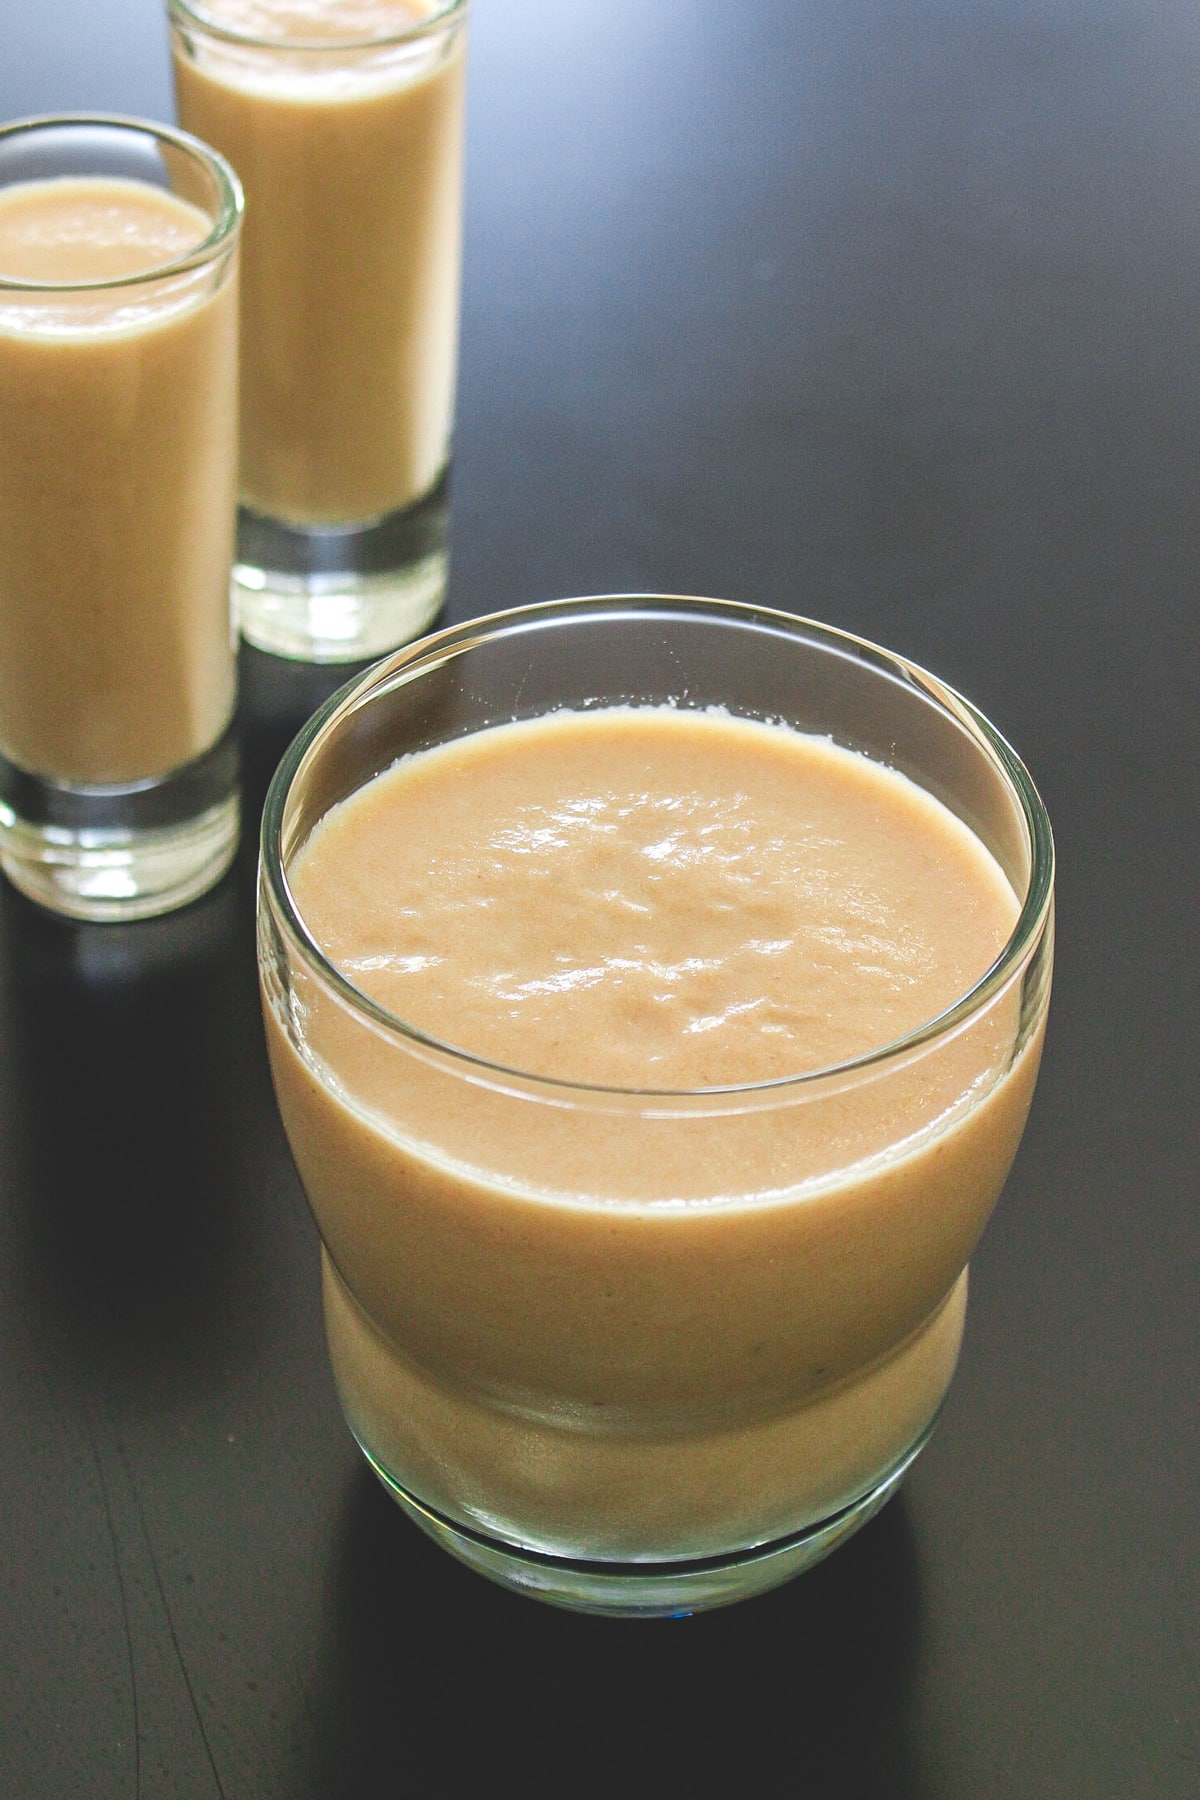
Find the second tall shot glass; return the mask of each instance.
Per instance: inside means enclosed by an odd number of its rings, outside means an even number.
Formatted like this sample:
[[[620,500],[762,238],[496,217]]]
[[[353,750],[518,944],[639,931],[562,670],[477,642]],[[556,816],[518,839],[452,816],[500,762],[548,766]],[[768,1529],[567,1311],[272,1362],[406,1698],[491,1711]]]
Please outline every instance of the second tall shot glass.
[[[425,631],[443,604],[447,578],[447,482],[456,375],[461,251],[463,121],[468,0],[332,0],[318,9],[297,0],[168,0],[179,119],[231,160],[247,192],[242,283],[241,506],[233,591],[244,637],[263,650],[315,662],[361,661]]]

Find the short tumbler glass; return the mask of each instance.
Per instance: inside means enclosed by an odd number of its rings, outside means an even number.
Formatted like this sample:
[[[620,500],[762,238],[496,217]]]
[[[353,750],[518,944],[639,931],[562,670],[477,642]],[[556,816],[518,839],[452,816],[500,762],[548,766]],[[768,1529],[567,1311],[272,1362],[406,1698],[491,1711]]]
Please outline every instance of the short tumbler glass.
[[[260,649],[311,662],[363,661],[426,630],[444,601],[448,570],[447,488],[456,377],[462,220],[463,130],[468,0],[328,0],[321,7],[246,6],[239,0],[168,0],[180,122],[226,154],[246,187],[247,205],[242,274],[241,506],[233,593],[244,637]]]
[[[243,194],[229,166],[201,142],[163,126],[115,117],[62,116],[21,121],[0,129],[0,864],[13,883],[48,909],[89,920],[130,920],[182,906],[217,881],[234,855],[239,831],[238,761],[232,721],[236,695],[236,640],[228,597],[236,518],[238,261]]]
[[[827,1554],[885,1503],[930,1435],[955,1368],[963,1324],[967,1265],[1017,1151],[1035,1081],[1051,980],[1053,852],[1049,822],[1026,770],[996,730],[956,692],[897,655],[795,615],[702,598],[605,596],[518,609],[444,631],[385,660],[342,691],[304,727],[277,770],[263,818],[258,931],[265,1024],[280,1110],[323,1243],[324,1311],[333,1369],[348,1422],[373,1468],[409,1516],[455,1556],[504,1585],[578,1611],[663,1617],[723,1604],[774,1586]],[[690,1092],[608,1091],[492,1065],[425,1036],[365,997],[326,958],[291,898],[288,868],[325,812],[405,755],[505,721],[603,704],[714,707],[826,737],[902,772],[961,818],[1005,870],[1021,910],[1002,955],[968,994],[912,1035],[836,1068],[756,1085]]]

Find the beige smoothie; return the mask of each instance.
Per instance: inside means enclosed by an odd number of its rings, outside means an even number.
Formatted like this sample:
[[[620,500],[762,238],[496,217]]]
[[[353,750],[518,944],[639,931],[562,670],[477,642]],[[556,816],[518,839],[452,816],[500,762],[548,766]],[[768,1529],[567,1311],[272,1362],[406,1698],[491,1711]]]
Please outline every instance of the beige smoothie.
[[[214,745],[231,717],[236,683],[228,595],[234,532],[237,296],[232,262],[137,280],[189,256],[210,234],[211,222],[196,206],[149,184],[106,178],[64,178],[0,187],[0,753],[24,772],[83,786],[127,783],[176,769]]]
[[[222,152],[240,175],[247,197],[242,276],[242,498],[249,507],[271,518],[303,526],[366,521],[405,507],[433,488],[448,460],[455,384],[460,264],[465,29],[400,43],[394,39],[441,9],[431,0],[194,0],[192,13],[231,34],[189,29],[176,18],[173,59],[181,124]],[[337,48],[355,38],[370,46]]]
[[[958,1026],[881,1063],[869,1059],[951,1008],[999,958],[1020,910],[1011,886],[983,844],[941,804],[901,775],[821,739],[715,712],[649,707],[559,713],[493,728],[402,760],[324,816],[289,868],[296,907],[316,942],[359,992],[419,1035],[372,1027],[298,966],[287,993],[267,993],[267,1035],[284,1122],[326,1246],[324,1292],[332,1361],[349,1419],[368,1453],[406,1490],[459,1523],[561,1556],[625,1559],[703,1556],[785,1536],[859,1498],[901,1461],[936,1415],[959,1353],[969,1259],[1010,1166],[1032,1094],[1043,1024],[1020,1026],[1020,993],[1010,984]]]

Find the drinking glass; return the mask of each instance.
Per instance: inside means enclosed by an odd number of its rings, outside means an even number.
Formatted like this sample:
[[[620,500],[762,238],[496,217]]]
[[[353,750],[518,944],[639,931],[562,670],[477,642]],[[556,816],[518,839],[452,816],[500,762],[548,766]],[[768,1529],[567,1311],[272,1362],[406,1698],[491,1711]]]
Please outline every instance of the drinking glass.
[[[447,495],[456,372],[462,223],[462,172],[467,0],[379,0],[369,8],[344,0],[315,8],[274,0],[249,8],[235,0],[168,0],[178,111],[182,123],[224,152],[248,193],[242,276],[241,505],[234,592],[242,633],[261,650],[317,662],[365,660],[424,631],[443,603],[448,575]]]
[[[553,602],[459,625],[386,659],[341,691],[300,732],[273,778],[262,825],[258,934],[266,1031],[279,1107],[323,1244],[323,1289],[329,1352],[346,1417],[368,1460],[407,1515],[458,1558],[507,1586],[569,1608],[629,1615],[673,1615],[730,1602],[773,1586],[826,1555],[887,1501],[931,1433],[955,1368],[966,1306],[967,1266],[1015,1155],[1034,1088],[1051,980],[1053,846],[1046,814],[1026,770],[998,732],[960,695],[900,656],[793,614],[686,596],[628,595]],[[497,1065],[429,1036],[375,1003],[335,967],[294,901],[288,871],[322,817],[400,758],[507,721],[600,705],[712,708],[813,733],[900,771],[963,821],[1005,872],[1020,912],[999,958],[970,990],[916,1031],[843,1064],[790,1078],[685,1092],[601,1088]]]
[[[0,129],[0,866],[15,885],[48,909],[91,920],[131,920],[180,906],[215,883],[234,855],[239,829],[238,760],[232,725],[236,685],[236,637],[230,611],[237,463],[237,256],[243,204],[238,180],[220,156],[184,133],[137,120],[69,115],[20,121]]]

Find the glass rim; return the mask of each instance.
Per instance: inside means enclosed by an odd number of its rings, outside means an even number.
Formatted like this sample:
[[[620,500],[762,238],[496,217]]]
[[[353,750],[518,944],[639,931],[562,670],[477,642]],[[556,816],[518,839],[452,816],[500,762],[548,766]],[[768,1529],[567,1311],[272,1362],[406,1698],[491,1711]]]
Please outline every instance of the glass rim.
[[[63,282],[21,278],[0,273],[0,290],[32,294],[86,293],[135,287],[185,273],[213,262],[236,238],[245,211],[242,184],[227,159],[199,138],[176,127],[127,115],[98,113],[65,113],[30,116],[0,125],[0,148],[16,137],[51,131],[96,128],[150,138],[181,152],[206,169],[215,180],[218,199],[217,214],[207,235],[187,252],[150,268],[114,277]],[[0,184],[0,194],[8,186],[24,185],[29,177],[18,182]],[[53,181],[67,177],[54,175],[38,179]]]
[[[259,878],[312,973],[354,1011],[389,1036],[489,1077],[543,1091],[612,1100],[679,1103],[771,1096],[868,1074],[946,1038],[980,1012],[1006,985],[1042,939],[1052,914],[1055,865],[1053,834],[1043,801],[1026,767],[1008,741],[974,704],[920,665],[861,636],[782,609],[699,596],[631,593],[587,596],[528,604],[481,616],[418,639],[351,678],[308,718],[284,753],[269,786],[261,819]],[[718,616],[793,631],[902,678],[964,727],[1017,800],[1027,833],[1030,858],[1029,882],[1010,936],[988,970],[951,1005],[903,1036],[863,1054],[812,1070],[756,1081],[679,1090],[592,1083],[519,1069],[422,1032],[361,991],[326,956],[311,933],[293,896],[282,860],[283,826],[292,786],[305,761],[345,718],[402,679],[413,680],[485,640],[571,615],[618,616],[632,609]]]
[[[224,42],[252,48],[314,53],[380,48],[412,42],[437,33],[456,18],[466,18],[471,0],[438,0],[432,13],[397,29],[369,31],[317,38],[287,35],[271,35],[230,24],[212,16],[202,0],[167,0],[167,11],[172,24],[194,28]]]

